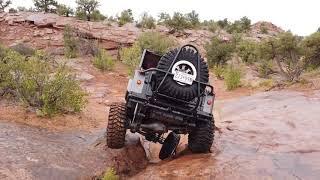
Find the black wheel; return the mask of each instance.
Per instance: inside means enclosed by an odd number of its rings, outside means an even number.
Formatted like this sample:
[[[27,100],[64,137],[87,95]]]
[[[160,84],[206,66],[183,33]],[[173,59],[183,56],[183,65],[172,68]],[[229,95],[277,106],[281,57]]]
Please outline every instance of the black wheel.
[[[205,153],[209,152],[211,147],[213,143],[214,137],[214,120],[212,117],[212,121],[198,123],[196,127],[189,133],[188,138],[188,146],[191,151],[195,153]]]
[[[126,107],[124,103],[115,103],[110,106],[110,108],[108,120],[107,133],[106,132],[107,140],[107,146],[110,148],[114,149],[118,149],[124,147],[125,142],[126,128]]]
[[[197,63],[197,53],[193,49],[187,48],[183,48],[172,68],[168,71],[174,74],[177,72],[181,72],[189,74],[192,79],[197,80],[198,73],[200,73],[200,82],[207,83],[209,78],[208,67],[206,63],[201,57],[200,60],[200,72],[198,72]],[[193,99],[197,96],[198,90],[197,83],[193,82],[191,85],[174,80],[172,76],[168,76],[160,88],[159,91],[167,95],[188,101]],[[178,48],[170,51],[163,56],[161,58],[158,64],[157,68],[163,70],[167,71],[170,67],[171,64],[175,57],[178,52]],[[166,73],[156,72],[157,85],[159,85]],[[201,93],[204,91],[205,87],[203,84],[200,88]]]
[[[171,156],[175,151],[177,146],[178,146],[180,139],[180,135],[177,134],[171,131],[165,140],[163,144],[159,154],[159,158],[162,160],[167,158]]]

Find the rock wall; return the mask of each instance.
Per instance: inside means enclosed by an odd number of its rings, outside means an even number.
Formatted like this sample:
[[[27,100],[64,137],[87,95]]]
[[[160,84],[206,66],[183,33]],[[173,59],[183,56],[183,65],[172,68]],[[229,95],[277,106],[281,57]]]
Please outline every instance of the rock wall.
[[[43,49],[58,54],[63,54],[63,30],[66,25],[73,27],[76,31],[78,36],[88,39],[94,39],[98,40],[100,46],[110,51],[112,55],[117,55],[119,47],[128,46],[132,45],[142,31],[150,31],[137,28],[134,24],[127,24],[121,27],[116,24],[112,24],[105,22],[91,22],[79,20],[72,17],[64,17],[49,13],[21,12],[17,13],[0,13],[0,42],[8,46],[17,43],[25,43],[37,49]],[[233,37],[231,35],[222,30],[216,33],[205,30],[186,30],[182,33],[171,34],[169,29],[163,26],[157,26],[155,30],[153,30],[172,37],[180,45],[190,43],[198,47],[202,54],[205,55],[204,45],[208,43],[213,36],[218,36],[224,40],[229,40]],[[253,25],[249,34],[249,36],[256,39],[260,39],[261,33],[259,33],[261,22]],[[263,22],[272,34],[273,35],[284,30],[282,30],[271,23]]]

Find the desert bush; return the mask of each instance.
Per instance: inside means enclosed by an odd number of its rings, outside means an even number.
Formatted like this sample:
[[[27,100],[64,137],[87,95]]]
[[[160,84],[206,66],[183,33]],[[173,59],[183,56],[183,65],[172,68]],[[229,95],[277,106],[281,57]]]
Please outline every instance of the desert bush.
[[[226,18],[222,20],[218,20],[217,23],[219,27],[223,29],[227,28],[230,24],[230,23],[227,18]]]
[[[25,57],[11,50],[6,50],[5,55],[1,55],[0,68],[0,89],[13,92],[16,98],[28,106],[34,107],[42,113],[39,114],[46,116],[51,116],[55,114],[67,112],[79,112],[85,103],[85,94],[80,87],[79,83],[65,66],[60,66],[56,69],[46,58],[48,57],[42,52],[38,52],[26,61]]]
[[[141,18],[142,19],[138,22],[137,26],[143,28],[150,29],[154,29],[156,27],[155,23],[155,19],[150,15],[149,15],[146,13],[144,13]]]
[[[272,72],[273,74],[273,66],[272,61],[268,60],[270,61],[266,60],[261,60],[258,64],[258,70],[259,76],[263,78],[267,78]]]
[[[200,23],[199,18],[199,14],[194,11],[189,12],[191,13],[183,14],[175,11],[172,17],[169,14],[165,13],[161,13],[159,16],[158,24],[161,24],[166,26],[170,28],[174,31],[182,31],[185,29],[190,29],[199,27]]]
[[[241,83],[241,71],[238,69],[234,67],[228,67],[225,72],[224,74],[225,84],[226,84],[227,90],[232,90],[237,88],[240,87]]]
[[[163,13],[163,12],[159,14],[158,19],[158,24],[161,25],[168,25],[169,21],[171,20],[171,16],[167,13]]]
[[[239,20],[234,21],[233,23],[229,23],[223,27],[228,31],[226,32],[233,33],[244,33],[250,30],[251,22],[251,20],[247,17],[245,16],[243,17]]]
[[[214,73],[218,79],[222,80],[224,77],[225,69],[222,65],[218,65],[214,67],[213,70]]]
[[[91,15],[91,20],[96,21],[102,21],[106,19],[106,16],[102,15],[104,14],[101,14],[99,10],[94,10]]]
[[[153,51],[158,54],[162,55],[168,51],[168,50],[172,49],[175,44],[174,40],[169,37],[168,37],[157,32],[144,32],[146,33],[142,33],[138,38],[137,43],[141,50],[146,49]]]
[[[118,180],[119,178],[118,174],[117,176],[116,174],[116,170],[115,172],[114,168],[108,168],[104,174],[102,180]]]
[[[118,22],[119,26],[123,26],[124,24],[133,22],[134,21],[133,14],[131,9],[129,9],[122,11],[121,14],[118,18]]]
[[[278,37],[268,41],[271,51],[272,58],[276,63],[282,75],[289,81],[294,81],[298,80],[305,67],[309,62],[303,57],[304,53],[304,49],[302,48],[301,43],[302,38],[298,36],[293,35],[291,32],[286,32],[279,34]]]
[[[96,0],[76,0],[77,5],[76,16],[76,17],[80,19],[89,21],[94,20],[92,15],[93,15],[94,11],[97,15],[97,9],[99,6],[99,2]]]
[[[264,34],[268,34],[268,29],[266,25],[264,24],[266,23],[262,23],[260,26],[260,33]]]
[[[109,55],[106,51],[107,50],[101,49],[100,48],[97,54],[94,58],[93,63],[95,67],[103,71],[108,70],[112,70],[114,66],[114,61],[112,57],[112,56]]]
[[[64,46],[65,56],[68,58],[73,58],[77,57],[78,50],[77,45],[77,40],[74,36],[73,34],[73,30],[70,26],[66,26],[64,30],[63,38],[64,42]]]
[[[4,95],[5,94],[14,89],[13,86],[12,80],[13,77],[11,71],[13,62],[15,62],[17,63],[23,60],[23,57],[19,54],[11,50],[4,48],[1,44],[0,46],[0,96]]]
[[[141,56],[141,50],[140,46],[136,43],[131,47],[121,49],[120,54],[120,55],[122,62],[128,66],[128,71],[129,75],[133,75],[134,71],[137,67],[139,64]]]
[[[259,87],[264,87],[269,88],[273,86],[274,85],[274,81],[272,79],[269,79],[262,81],[259,83]]]
[[[182,31],[182,30],[190,28],[190,23],[189,23],[187,18],[182,14],[178,12],[175,12],[172,17],[167,23],[166,25],[176,31]]]
[[[47,115],[50,116],[58,113],[73,112],[79,112],[84,106],[86,102],[85,97],[86,93],[82,90],[79,83],[71,73],[67,70],[65,66],[60,66],[56,71],[52,77],[48,79],[43,88],[43,91],[41,95],[40,102],[40,109],[43,115]]]
[[[74,12],[72,8],[63,4],[59,4],[57,7],[57,11],[58,15],[63,16],[69,17],[70,16],[74,14]]]
[[[206,49],[208,62],[209,67],[212,67],[218,65],[225,65],[231,56],[233,51],[234,51],[234,47],[233,44],[225,41],[220,40],[218,37],[213,37],[210,43],[206,44],[205,49]]]
[[[34,4],[34,5],[38,11],[43,11],[47,13],[54,13],[56,10],[56,6],[58,5],[57,1],[53,0],[33,0]]]
[[[11,8],[7,11],[10,13],[17,13],[18,11],[18,10],[14,8]]]
[[[78,38],[77,41],[77,48],[80,55],[89,55],[96,56],[99,50],[98,46],[98,42],[92,39],[80,38]]]
[[[200,23],[199,16],[198,12],[197,14],[196,11],[192,10],[190,13],[188,13],[185,15],[187,20],[189,23],[191,28],[195,28],[199,27]]]
[[[259,55],[257,51],[258,44],[252,41],[248,41],[244,40],[245,41],[241,41],[237,46],[237,53],[243,62],[251,64],[259,59],[258,58]]]
[[[213,20],[204,20],[201,24],[201,26],[205,29],[210,31],[214,33],[217,31],[219,27],[217,23]]]
[[[35,50],[33,48],[26,44],[22,43],[17,43],[19,44],[16,44],[10,47],[10,49],[14,50],[15,51],[24,56],[28,56],[27,57],[31,56],[35,54]]]
[[[0,0],[0,12],[3,12],[5,9],[6,8],[11,4],[12,4],[12,1],[10,0]]]
[[[320,67],[320,32],[316,32],[305,38],[302,42],[302,46],[305,52],[304,51],[306,61],[310,62],[305,66],[307,66],[315,68]]]

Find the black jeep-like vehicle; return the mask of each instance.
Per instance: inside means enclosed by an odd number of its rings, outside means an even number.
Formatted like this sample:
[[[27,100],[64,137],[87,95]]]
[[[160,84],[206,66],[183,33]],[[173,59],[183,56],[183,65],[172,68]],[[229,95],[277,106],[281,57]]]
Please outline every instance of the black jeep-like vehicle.
[[[125,97],[126,103],[116,103],[111,105],[109,113],[109,117],[107,131],[107,146],[116,149],[124,147],[125,143],[125,135],[128,128],[133,133],[137,132],[145,136],[146,140],[156,142],[163,144],[159,156],[160,159],[164,159],[174,154],[180,139],[180,134],[188,134],[188,146],[192,152],[199,153],[204,153],[210,151],[214,136],[214,119],[212,113],[214,98],[214,94],[213,87],[208,84],[209,78],[208,67],[205,61],[201,57],[197,48],[191,45],[185,45],[180,48],[172,50],[162,56],[160,56],[148,50],[144,50],[141,58],[140,69],[135,71],[135,75],[129,81]],[[164,137],[167,132],[171,132],[165,138]]]

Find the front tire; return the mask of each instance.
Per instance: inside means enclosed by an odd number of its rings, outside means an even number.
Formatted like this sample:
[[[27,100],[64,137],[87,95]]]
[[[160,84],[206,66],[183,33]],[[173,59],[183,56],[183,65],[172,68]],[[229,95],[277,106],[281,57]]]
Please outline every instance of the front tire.
[[[126,127],[126,107],[124,103],[115,103],[110,106],[108,121],[107,132],[107,146],[110,148],[115,149],[119,149],[123,147],[124,147],[125,143]]]
[[[188,138],[188,146],[190,150],[194,153],[205,153],[210,152],[210,149],[213,143],[214,137],[214,120],[212,117],[212,120],[207,122],[202,122],[198,123],[196,127],[189,133]]]

